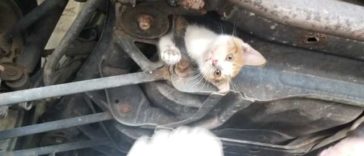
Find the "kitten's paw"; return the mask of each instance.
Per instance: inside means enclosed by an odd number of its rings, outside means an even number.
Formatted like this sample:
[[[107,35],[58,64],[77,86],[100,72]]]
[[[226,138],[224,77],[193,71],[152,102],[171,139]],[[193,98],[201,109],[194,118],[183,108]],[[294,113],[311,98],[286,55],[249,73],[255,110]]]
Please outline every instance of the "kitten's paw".
[[[181,60],[181,54],[178,48],[177,48],[173,46],[174,47],[169,47],[166,49],[162,51],[161,52],[161,58],[165,63],[169,65],[173,65],[177,63]]]
[[[197,10],[202,9],[205,5],[205,4],[204,0],[183,0],[185,1],[181,1],[183,2],[181,3],[184,8],[187,9],[192,9]]]

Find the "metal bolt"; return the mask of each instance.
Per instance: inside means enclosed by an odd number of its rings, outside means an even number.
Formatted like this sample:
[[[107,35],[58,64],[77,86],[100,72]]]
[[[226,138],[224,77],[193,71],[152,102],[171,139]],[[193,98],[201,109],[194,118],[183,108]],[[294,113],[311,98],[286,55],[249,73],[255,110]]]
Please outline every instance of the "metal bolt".
[[[150,29],[151,26],[153,21],[153,17],[149,15],[143,14],[144,15],[140,15],[137,20],[138,20],[139,27],[140,29],[145,31]]]
[[[14,76],[18,75],[18,71],[12,68],[6,68],[4,72],[4,74],[6,74],[8,76]]]
[[[203,8],[205,5],[205,1],[203,0],[182,0],[181,3],[182,6],[186,9],[198,10],[203,9]]]
[[[119,104],[118,108],[119,106],[119,111],[122,113],[129,113],[131,110],[131,106],[128,104]]]

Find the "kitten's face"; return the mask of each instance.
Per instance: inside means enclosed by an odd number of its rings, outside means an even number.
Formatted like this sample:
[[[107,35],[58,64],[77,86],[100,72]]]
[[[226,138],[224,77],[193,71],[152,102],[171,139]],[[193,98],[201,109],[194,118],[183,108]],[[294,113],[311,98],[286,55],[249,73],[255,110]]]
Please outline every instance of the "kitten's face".
[[[261,54],[239,38],[233,36],[227,35],[221,35],[208,47],[210,47],[205,54],[202,62],[200,65],[200,69],[202,73],[206,80],[207,80],[219,88],[220,91],[229,91],[229,84],[232,78],[236,76],[244,65],[261,65],[265,64],[266,60]]]

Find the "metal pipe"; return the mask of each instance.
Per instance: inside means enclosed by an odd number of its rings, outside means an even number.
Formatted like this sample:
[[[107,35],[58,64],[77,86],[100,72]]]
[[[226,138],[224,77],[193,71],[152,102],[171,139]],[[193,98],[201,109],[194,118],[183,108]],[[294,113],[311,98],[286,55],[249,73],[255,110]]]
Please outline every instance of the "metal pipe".
[[[55,130],[63,129],[77,126],[89,124],[104,121],[113,119],[112,118],[112,117],[109,113],[105,112],[103,113],[99,113],[77,117],[48,122],[32,125],[17,128],[1,131],[0,132],[0,140],[15,137],[19,137],[34,134],[50,131]]]
[[[153,72],[142,72],[120,75],[94,79],[80,81],[62,84],[50,86],[35,88],[4,93],[0,94],[0,106],[10,105],[13,104],[47,98],[59,96],[69,95],[79,93],[91,91],[117,87],[128,85],[137,84],[159,80],[165,79],[163,74],[164,68],[163,68]]]
[[[323,0],[318,1],[312,0],[269,0],[265,1],[259,0],[229,0],[253,12],[265,17],[272,19],[281,23],[295,26],[301,28],[315,31],[324,32],[330,34],[349,38],[364,41],[364,18],[361,17],[364,15],[364,7],[357,5],[341,1]]]
[[[62,152],[87,148],[89,148],[102,145],[106,145],[111,144],[109,140],[105,139],[101,139],[103,140],[93,140],[81,141],[69,143],[61,144],[57,145],[53,145],[42,147],[35,148],[29,149],[20,150],[9,152],[0,152],[0,155],[5,156],[35,156],[49,154],[57,152],[57,153]]]
[[[104,0],[88,0],[85,5],[83,9],[72,24],[71,26],[59,44],[54,51],[47,59],[47,63],[45,64],[44,71],[44,84],[49,85],[53,84],[52,80],[53,74],[55,71],[59,61],[66,51],[68,47],[78,36],[82,30],[82,29],[93,15],[93,13],[101,3]]]

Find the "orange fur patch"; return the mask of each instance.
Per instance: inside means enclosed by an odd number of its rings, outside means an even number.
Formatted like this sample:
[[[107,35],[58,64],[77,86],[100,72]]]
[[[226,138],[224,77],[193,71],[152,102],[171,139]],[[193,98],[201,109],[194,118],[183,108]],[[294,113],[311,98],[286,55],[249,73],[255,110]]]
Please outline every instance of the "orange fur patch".
[[[232,78],[234,78],[239,73],[241,69],[244,65],[243,54],[243,50],[242,43],[241,39],[235,38],[235,37],[228,43],[229,51],[228,51],[233,57],[233,61],[232,59],[233,67],[233,73]]]

